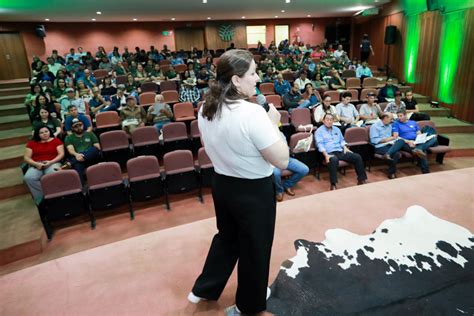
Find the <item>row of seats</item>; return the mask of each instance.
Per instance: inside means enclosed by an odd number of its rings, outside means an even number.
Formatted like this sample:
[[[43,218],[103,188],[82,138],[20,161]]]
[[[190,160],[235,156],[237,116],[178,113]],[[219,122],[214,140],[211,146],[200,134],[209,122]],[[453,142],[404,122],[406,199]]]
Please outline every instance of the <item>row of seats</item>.
[[[203,203],[202,188],[210,186],[213,169],[212,164],[204,149],[200,147],[196,166],[192,152],[188,150],[178,150],[165,154],[163,158],[164,172],[160,171],[159,160],[154,156],[141,156],[133,158],[127,161],[128,178],[123,178],[120,166],[117,162],[104,162],[88,167],[86,171],[88,182],[87,188],[82,186],[78,173],[73,170],[64,170],[46,175],[41,178],[41,184],[44,195],[43,200],[38,208],[48,239],[52,239],[54,231],[53,223],[75,217],[85,213],[89,215],[92,230],[96,227],[95,212],[113,208],[126,204],[128,205],[131,219],[134,220],[133,202],[146,201],[164,196],[167,209],[170,209],[169,195],[194,190],[198,191],[199,200]]]

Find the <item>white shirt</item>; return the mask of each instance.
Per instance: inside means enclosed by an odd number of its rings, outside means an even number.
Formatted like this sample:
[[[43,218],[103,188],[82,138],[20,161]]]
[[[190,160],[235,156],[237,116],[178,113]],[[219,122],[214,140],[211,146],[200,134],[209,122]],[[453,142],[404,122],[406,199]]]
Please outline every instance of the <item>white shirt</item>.
[[[238,100],[236,103],[222,106],[220,115],[215,117],[211,122],[202,116],[202,106],[198,118],[198,124],[202,139],[206,152],[213,163],[214,169],[218,174],[240,178],[251,179],[257,179],[267,177],[273,173],[273,166],[263,158],[260,151],[274,144],[280,139],[267,114],[263,108],[259,105],[242,100]]]

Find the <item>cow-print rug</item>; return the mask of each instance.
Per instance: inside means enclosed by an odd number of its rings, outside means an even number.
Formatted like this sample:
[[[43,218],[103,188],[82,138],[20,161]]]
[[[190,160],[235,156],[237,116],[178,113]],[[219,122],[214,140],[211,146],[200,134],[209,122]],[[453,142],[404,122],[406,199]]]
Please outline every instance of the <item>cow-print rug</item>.
[[[465,228],[434,216],[421,206],[411,206],[402,218],[386,220],[371,234],[362,236],[340,229],[327,230],[325,241],[319,243],[302,240],[295,240],[296,256],[283,262],[278,275],[271,287],[272,292],[267,304],[267,310],[277,315],[404,315],[474,315],[474,235]]]

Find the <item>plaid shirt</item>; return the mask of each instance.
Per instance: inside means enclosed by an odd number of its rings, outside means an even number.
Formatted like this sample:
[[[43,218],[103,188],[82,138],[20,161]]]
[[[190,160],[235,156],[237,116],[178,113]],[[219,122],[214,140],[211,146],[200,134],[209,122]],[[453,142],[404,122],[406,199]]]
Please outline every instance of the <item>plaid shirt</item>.
[[[179,101],[182,102],[190,102],[194,104],[198,102],[200,99],[200,93],[198,88],[197,87],[193,87],[192,89],[185,88],[183,85],[180,89],[179,97]]]

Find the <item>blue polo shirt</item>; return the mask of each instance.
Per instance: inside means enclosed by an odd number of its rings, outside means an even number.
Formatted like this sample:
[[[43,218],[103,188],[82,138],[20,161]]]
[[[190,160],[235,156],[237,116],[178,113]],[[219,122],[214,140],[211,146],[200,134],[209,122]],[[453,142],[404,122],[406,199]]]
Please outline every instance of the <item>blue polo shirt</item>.
[[[343,146],[347,144],[344,139],[343,135],[338,127],[334,126],[330,129],[323,125],[317,129],[314,137],[319,151],[322,152],[327,152],[328,154],[334,152],[343,152]]]
[[[388,145],[388,143],[380,143],[381,140],[388,137],[392,136],[392,128],[391,124],[385,125],[382,120],[379,120],[370,127],[370,142],[377,148],[379,148]]]
[[[400,137],[407,140],[415,140],[417,135],[417,133],[420,129],[418,125],[415,121],[409,120],[408,120],[404,123],[401,122],[397,120],[393,123],[392,128],[392,132],[397,133],[398,133],[399,137]]]

